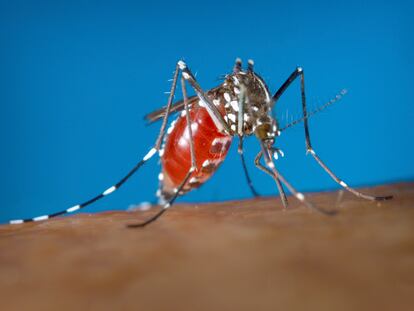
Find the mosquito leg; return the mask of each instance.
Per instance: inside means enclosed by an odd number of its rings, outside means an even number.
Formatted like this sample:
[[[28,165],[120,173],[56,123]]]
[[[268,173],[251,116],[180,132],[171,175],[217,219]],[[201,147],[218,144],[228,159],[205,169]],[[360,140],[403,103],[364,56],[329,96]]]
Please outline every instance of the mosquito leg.
[[[175,91],[179,72],[179,67],[177,63],[175,70],[170,94],[166,110],[158,137],[153,148],[151,148],[147,154],[120,180],[115,184],[104,191],[98,195],[80,204],[78,204],[66,209],[52,214],[40,216],[32,218],[26,219],[11,220],[9,223],[12,224],[19,224],[27,222],[47,220],[48,219],[69,213],[77,211],[93,203],[114,192],[120,188],[133,174],[159,151],[165,131],[166,124],[170,113],[170,110],[174,96]]]
[[[130,224],[126,226],[129,228],[136,228],[143,227],[155,221],[156,220],[165,212],[171,207],[181,191],[189,179],[192,173],[196,169],[192,166],[189,171],[187,173],[184,179],[180,185],[175,189],[174,190],[174,195],[169,199],[167,203],[165,203],[160,211],[156,214],[143,222],[135,224]]]
[[[185,177],[178,187],[174,189],[174,193],[172,197],[163,205],[161,210],[156,214],[150,218],[140,223],[127,225],[128,228],[136,228],[143,227],[151,223],[156,220],[168,209],[172,206],[174,202],[181,192],[188,181],[192,173],[196,170],[197,166],[195,152],[194,143],[191,126],[191,122],[189,112],[187,90],[186,92],[185,81],[183,77],[181,77],[181,83],[185,109],[186,114],[187,128],[189,132],[190,150],[191,162],[191,166]]]
[[[190,115],[189,110],[188,98],[184,77],[181,77],[182,94],[183,94],[184,99],[184,103],[186,114],[186,118],[187,128],[189,133],[190,147],[191,165],[191,169],[189,170],[194,169],[194,171],[197,167],[195,152],[194,139],[193,139],[191,123]]]
[[[161,146],[167,124],[167,123],[171,108],[174,98],[179,72],[179,67],[177,63],[173,78],[169,97],[162,123],[159,134],[156,141],[155,148],[158,152],[159,151]]]
[[[305,89],[305,85],[304,72],[301,67],[297,67],[293,73],[289,77],[274,95],[272,99],[273,99],[273,105],[286,90],[297,77],[300,77],[301,91],[301,97],[303,114],[304,120],[303,118],[305,134],[306,148],[307,154],[310,153],[317,162],[331,177],[335,181],[344,188],[350,192],[357,196],[368,200],[377,201],[387,200],[392,198],[392,196],[373,196],[364,194],[350,187],[342,180],[335,175],[324,163],[319,157],[316,153],[312,147],[310,136],[308,123],[306,102]]]
[[[355,195],[356,196],[365,199],[373,201],[380,201],[392,199],[393,197],[392,195],[384,196],[373,196],[362,193],[348,186],[344,181],[340,179],[328,168],[311,147],[308,151],[322,168],[339,184],[344,188]]]
[[[263,152],[259,153],[257,157],[259,162],[263,154],[265,154],[265,162],[271,172],[271,176],[275,179],[279,179],[286,187],[298,200],[304,204],[309,208],[313,209],[326,215],[332,215],[336,214],[336,211],[332,210],[325,210],[318,207],[307,201],[304,194],[296,190],[278,171],[275,166],[268,149],[264,148],[262,144],[262,146]]]
[[[188,67],[183,61],[179,61],[178,64],[179,67],[182,72],[182,75],[186,81],[188,81],[191,86],[194,90],[201,101],[205,106],[210,116],[218,129],[222,132],[228,134],[232,134],[233,132],[227,123],[224,119],[217,107],[214,105],[212,101],[204,91],[203,91]]]
[[[271,170],[264,166],[260,163],[260,160],[262,156],[262,151],[260,151],[255,158],[255,161],[254,161],[257,168],[258,168],[273,178],[276,183],[279,193],[284,208],[287,208],[288,206],[288,202],[286,194],[283,188],[279,178],[274,175]]]
[[[239,138],[238,152],[240,156],[243,168],[244,173],[246,178],[247,183],[254,197],[259,197],[260,195],[255,189],[253,185],[253,183],[248,172],[247,167],[244,156],[243,147],[243,138],[241,135]]]

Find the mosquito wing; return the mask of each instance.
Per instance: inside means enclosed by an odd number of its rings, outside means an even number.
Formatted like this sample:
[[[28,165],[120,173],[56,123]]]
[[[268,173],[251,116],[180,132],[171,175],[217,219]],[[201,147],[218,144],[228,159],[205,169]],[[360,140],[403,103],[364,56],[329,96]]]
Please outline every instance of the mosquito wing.
[[[165,116],[166,106],[163,107],[150,113],[146,115],[145,115],[144,119],[150,124],[155,122],[161,119]],[[184,103],[183,99],[172,104],[170,109],[171,113],[179,112],[185,109]],[[199,96],[196,95],[188,97],[188,100],[189,108],[198,101],[198,97]],[[209,94],[214,92],[221,86],[218,86],[208,91],[207,94]]]
[[[166,107],[163,107],[146,115],[145,116],[144,118],[149,124],[157,121],[161,119],[165,116]],[[183,99],[172,104],[170,109],[171,113],[178,112],[182,111],[185,108]],[[188,98],[188,103],[190,108],[196,101],[197,101],[198,97],[195,95]]]

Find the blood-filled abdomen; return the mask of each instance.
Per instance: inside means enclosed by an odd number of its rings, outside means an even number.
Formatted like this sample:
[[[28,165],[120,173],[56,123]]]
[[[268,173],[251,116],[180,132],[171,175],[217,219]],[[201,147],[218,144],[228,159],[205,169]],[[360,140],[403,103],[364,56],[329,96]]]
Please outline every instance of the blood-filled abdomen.
[[[183,189],[183,193],[198,187],[211,177],[214,172],[225,158],[231,143],[232,137],[222,133],[218,130],[205,108],[195,105],[189,113],[195,152],[196,170],[191,174],[190,178]],[[172,125],[168,132],[165,142],[164,151],[161,161],[162,165],[161,192],[161,199],[166,200],[174,193],[174,189],[178,188],[185,178],[191,167],[190,137],[187,125],[186,117],[183,113]]]

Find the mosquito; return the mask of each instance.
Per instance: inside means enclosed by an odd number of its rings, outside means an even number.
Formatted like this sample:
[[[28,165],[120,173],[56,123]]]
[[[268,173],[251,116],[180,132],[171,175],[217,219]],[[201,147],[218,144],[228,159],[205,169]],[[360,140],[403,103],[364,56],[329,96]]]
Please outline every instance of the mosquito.
[[[46,220],[58,216],[77,211],[116,191],[151,158],[158,153],[162,168],[159,174],[159,187],[156,194],[161,208],[156,214],[142,222],[128,225],[129,228],[143,227],[155,221],[170,208],[178,197],[204,184],[214,173],[226,157],[234,136],[238,138],[238,149],[247,183],[253,195],[258,196],[250,178],[243,153],[243,141],[248,136],[256,136],[261,149],[255,158],[255,166],[271,177],[276,184],[283,206],[287,209],[288,203],[285,188],[304,205],[323,214],[334,215],[336,211],[323,209],[309,202],[303,193],[296,190],[280,173],[273,160],[284,154],[275,144],[276,138],[286,129],[300,122],[304,123],[306,150],[327,173],[341,186],[358,197],[373,201],[391,200],[392,196],[373,196],[362,193],[350,187],[331,170],[321,159],[312,147],[308,123],[309,117],[337,101],[344,95],[343,91],[326,104],[308,113],[306,104],[304,71],[302,67],[297,67],[275,93],[271,94],[264,80],[254,70],[254,62],[249,59],[247,68],[243,69],[241,60],[237,58],[231,73],[226,75],[220,85],[208,91],[204,91],[185,62],[181,60],[176,63],[167,105],[145,117],[150,122],[162,120],[160,131],[154,145],[140,161],[118,182],[101,193],[85,202],[55,213],[27,219],[11,220],[10,224],[19,224],[27,222]],[[303,116],[284,127],[280,128],[274,113],[275,104],[292,83],[300,78],[300,90]],[[183,100],[173,103],[174,97],[179,79],[181,85]],[[167,130],[167,123],[170,116],[178,111],[180,114]],[[187,85],[193,89],[196,95],[188,97]]]

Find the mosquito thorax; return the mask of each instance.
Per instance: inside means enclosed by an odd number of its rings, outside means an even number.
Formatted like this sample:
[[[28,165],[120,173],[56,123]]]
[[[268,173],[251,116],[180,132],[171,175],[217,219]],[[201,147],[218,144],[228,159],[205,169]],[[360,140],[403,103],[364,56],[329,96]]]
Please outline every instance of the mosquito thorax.
[[[216,91],[214,104],[218,105],[223,101],[225,110],[224,119],[229,124],[230,128],[233,132],[232,134],[236,134],[239,118],[242,114],[243,120],[243,131],[244,135],[253,135],[260,122],[264,124],[263,120],[268,117],[271,107],[271,96],[267,86],[261,77],[252,71],[238,71],[226,76],[222,85]],[[240,101],[243,101],[243,113],[239,112]],[[270,122],[270,129],[262,129],[270,133],[273,127],[273,122]]]

